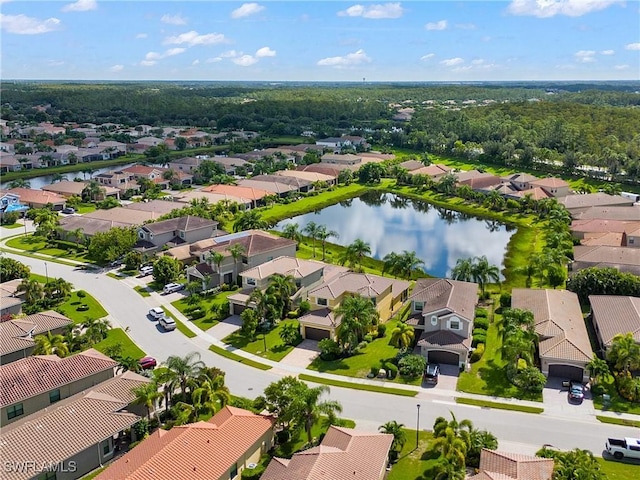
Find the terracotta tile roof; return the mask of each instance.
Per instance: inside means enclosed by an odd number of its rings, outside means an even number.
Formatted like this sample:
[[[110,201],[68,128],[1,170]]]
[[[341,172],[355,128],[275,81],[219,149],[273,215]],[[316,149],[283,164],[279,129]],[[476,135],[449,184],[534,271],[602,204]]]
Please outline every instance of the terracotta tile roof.
[[[484,189],[502,184],[501,178],[491,174],[485,173],[466,180],[458,181],[458,185],[467,185],[473,189]]]
[[[640,221],[640,206],[597,206],[593,207],[589,207],[582,211],[577,211],[573,214],[573,218],[577,220],[598,219],[604,219],[626,221]]]
[[[525,173],[517,173],[504,178],[511,182],[516,183],[529,183],[538,180],[539,178],[533,175]]]
[[[178,202],[174,202],[166,200],[156,199],[146,202],[134,202],[127,205],[124,208],[131,210],[154,212],[158,213],[162,215],[170,213],[174,210],[184,208],[184,205]]]
[[[65,197],[56,193],[36,189],[22,188],[12,188],[6,191],[13,194],[19,195],[21,203],[27,204],[28,203],[32,203],[45,205],[48,203],[55,205],[64,204],[66,201]]]
[[[184,216],[156,222],[143,225],[141,228],[157,235],[178,231],[182,231],[187,232],[209,227],[213,229],[218,225],[218,222],[195,216],[187,215]]]
[[[299,259],[295,257],[281,256],[266,262],[260,265],[242,272],[240,276],[257,279],[263,279],[275,274],[290,275],[297,279],[305,277],[324,268],[325,264],[321,262],[317,261]]]
[[[228,201],[241,204],[242,205],[251,205],[255,199],[248,198],[235,195],[208,192],[208,191],[199,190],[197,191],[187,191],[178,193],[175,197],[177,201],[182,203],[184,207],[184,203],[189,203],[193,200],[199,200],[203,198],[207,200],[211,205],[223,201]]]
[[[427,175],[433,177],[439,177],[445,175],[453,169],[445,165],[437,164],[431,164],[433,165],[424,166],[420,167],[409,172],[409,173],[414,174],[418,174]]]
[[[491,479],[492,480],[551,480],[553,473],[554,463],[553,459],[504,452],[486,449],[482,449],[480,459],[479,471],[486,476],[476,476],[470,477],[470,479],[477,480]]]
[[[640,344],[640,297],[599,295],[590,295],[589,300],[593,314],[593,320],[596,325],[605,346],[610,346],[614,336],[620,333],[632,333],[634,340]]]
[[[532,186],[533,185],[544,188],[559,188],[568,187],[569,185],[567,182],[559,178],[553,177],[546,177],[548,178],[543,178],[530,182]]]
[[[588,232],[580,242],[581,245],[590,246],[607,246],[622,247],[625,241],[625,234],[622,232]]]
[[[0,283],[0,298],[2,298],[2,308],[7,308],[4,301],[9,301],[13,295],[19,295],[22,293],[17,291],[18,286],[22,283],[23,279],[21,278],[16,279]]]
[[[68,216],[60,220],[59,227],[64,231],[71,232],[81,227],[83,235],[91,236],[99,232],[106,232],[113,228],[125,228],[131,226],[130,224],[111,220],[106,220],[88,217],[84,216]]]
[[[259,200],[271,194],[273,192],[260,188],[253,188],[253,186],[227,185],[219,184],[221,185],[213,185],[203,188],[202,191],[205,192],[215,193],[223,195],[228,195],[235,197],[249,199],[253,201]]]
[[[448,309],[469,320],[473,319],[475,315],[475,309],[478,298],[478,285],[475,283],[458,281],[449,279],[427,278],[422,278],[417,280],[409,300],[412,301],[424,302],[423,311],[425,315],[429,313],[444,309]]]
[[[213,250],[218,251],[226,255],[230,255],[228,248],[236,244],[242,245],[246,256],[253,256],[289,246],[295,246],[296,242],[292,240],[276,236],[260,230],[249,230],[239,233],[220,236],[214,239],[215,244],[210,248],[203,248],[203,251]]]
[[[468,353],[471,346],[471,338],[464,338],[448,330],[436,330],[438,331],[427,332],[423,332],[417,343],[420,347],[444,349],[451,350],[465,355]]]
[[[60,329],[74,323],[70,319],[54,311],[50,310],[24,317],[19,319],[15,319],[0,323],[0,354],[2,356],[31,347],[35,344],[33,337],[53,330]]]
[[[602,264],[631,265],[640,266],[640,248],[619,247],[605,246],[585,246],[579,245],[574,247],[574,262],[582,262]]]
[[[376,297],[391,286],[393,297],[398,295],[404,290],[409,289],[410,283],[405,281],[388,278],[366,273],[358,273],[347,271],[309,291],[307,295],[315,297],[330,299],[337,299],[346,292],[357,294],[366,297],[371,298]]]
[[[203,480],[220,479],[237,462],[247,453],[249,449],[268,433],[274,427],[272,418],[255,414],[238,408],[226,406],[209,420],[181,426],[174,427],[170,430],[158,430],[144,440],[132,450],[117,460],[95,478],[98,480],[123,480],[178,479]]]
[[[251,177],[251,180],[270,182],[274,182],[278,184],[283,184],[294,187],[297,189],[303,188],[311,185],[312,181],[304,179],[295,175],[284,175],[274,174],[272,175],[262,175],[254,177]]]
[[[318,164],[314,164],[303,166],[297,168],[298,171],[311,172],[315,172],[332,176],[337,177],[342,169],[338,166],[330,164],[324,164],[320,163]]]
[[[269,195],[278,194],[282,194],[298,190],[298,187],[288,184],[283,181],[276,181],[257,177],[259,176],[241,180],[238,182],[238,186],[243,187],[247,187],[267,191]],[[275,177],[285,179],[289,177],[281,177],[273,176]]]
[[[407,169],[409,172],[425,167],[425,165],[421,162],[414,160],[410,160],[403,162],[398,165],[399,167]]]
[[[260,479],[265,480],[379,480],[384,477],[390,447],[394,436],[387,434],[361,432],[346,428],[331,426],[319,446],[294,454],[290,460],[275,457],[269,464]]]
[[[538,289],[527,289],[517,288],[512,290],[512,307],[531,311],[534,315],[535,327],[536,332],[541,338],[539,346],[540,356],[571,361],[588,362],[593,357],[593,353],[578,299],[575,293],[564,290]]]
[[[127,407],[134,398],[131,389],[151,380],[132,372],[125,372],[124,374],[97,385],[91,390],[80,393],[59,402],[50,407],[19,420],[3,428],[0,437],[0,442],[4,458],[10,458],[16,461],[33,461],[37,464],[45,464],[62,462],[90,447],[95,446],[103,440],[128,428],[138,421],[141,417],[128,411]],[[10,478],[17,480],[31,478],[33,474],[26,469],[23,473],[13,472]]]
[[[535,200],[539,200],[551,197],[546,191],[539,187],[534,187],[536,188],[519,191],[512,195],[516,196],[520,198],[530,197]]]
[[[113,369],[118,363],[94,349],[90,349],[65,358],[61,358],[55,355],[31,356],[11,363],[0,366],[0,408],[60,387],[97,373]]]
[[[155,220],[162,216],[162,214],[157,212],[149,212],[141,210],[136,210],[123,207],[115,207],[115,208],[104,210],[98,210],[83,215],[83,217],[118,222],[134,226],[135,225],[141,225],[146,222],[151,220]]]
[[[589,219],[585,220],[574,220],[571,225],[571,232],[629,232],[634,231],[640,228],[640,222],[631,222],[615,220],[601,219]]]
[[[336,175],[332,175],[316,172],[309,171],[289,170],[284,171],[280,171],[275,175],[286,177],[295,177],[306,181],[311,183],[316,182],[330,182],[336,179]]]
[[[630,199],[619,195],[610,195],[599,192],[601,193],[583,194],[576,194],[568,195],[564,197],[558,198],[559,203],[563,204],[567,209],[571,209],[598,206],[612,206],[616,205],[623,206],[632,206],[634,202]]]

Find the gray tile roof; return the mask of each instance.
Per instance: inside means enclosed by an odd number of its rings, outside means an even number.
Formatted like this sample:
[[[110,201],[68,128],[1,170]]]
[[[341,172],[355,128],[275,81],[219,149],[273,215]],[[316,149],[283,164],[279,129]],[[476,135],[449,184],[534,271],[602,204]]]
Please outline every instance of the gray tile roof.
[[[19,319],[15,319],[0,323],[0,355],[7,355],[31,347],[35,345],[33,338],[37,335],[65,327],[73,323],[70,319],[54,311],[50,310],[24,317]]]
[[[156,222],[143,225],[141,228],[157,235],[171,232],[180,231],[188,232],[208,227],[214,229],[218,224],[218,222],[195,216],[189,215]]]
[[[469,320],[473,320],[478,297],[478,284],[447,279],[429,278],[422,278],[417,280],[409,300],[412,301],[424,302],[423,312],[426,314],[440,310],[447,309]]]
[[[631,333],[636,342],[640,344],[640,297],[600,295],[590,295],[589,300],[593,314],[594,321],[600,333],[603,342],[605,346],[610,346],[614,336],[620,333]]]

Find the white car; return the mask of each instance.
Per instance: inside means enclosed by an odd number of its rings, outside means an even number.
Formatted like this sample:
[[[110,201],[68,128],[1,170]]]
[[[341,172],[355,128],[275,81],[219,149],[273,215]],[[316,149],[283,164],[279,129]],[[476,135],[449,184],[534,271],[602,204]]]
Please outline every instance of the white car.
[[[182,290],[184,287],[184,285],[179,283],[168,283],[170,284],[165,285],[163,289],[163,294],[168,294]]]
[[[171,331],[176,329],[176,325],[175,321],[171,318],[167,316],[163,316],[159,318],[159,323],[163,328],[166,331]]]
[[[139,269],[141,276],[145,276],[149,275],[153,273],[153,266],[147,265],[149,266],[144,266]]]
[[[155,307],[151,309],[150,309],[148,313],[153,318],[157,320],[158,320],[162,317],[166,315],[165,314],[164,310],[160,307]]]

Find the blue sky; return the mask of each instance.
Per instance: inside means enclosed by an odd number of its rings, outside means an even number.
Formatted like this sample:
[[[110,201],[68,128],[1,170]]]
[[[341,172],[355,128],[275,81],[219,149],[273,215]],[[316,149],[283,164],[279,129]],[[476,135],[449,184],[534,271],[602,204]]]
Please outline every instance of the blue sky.
[[[571,80],[640,80],[640,5],[639,1],[597,0],[421,1],[263,1],[257,2],[225,1],[141,1],[79,0],[75,2],[0,0],[2,69],[3,79],[282,81],[412,81]]]

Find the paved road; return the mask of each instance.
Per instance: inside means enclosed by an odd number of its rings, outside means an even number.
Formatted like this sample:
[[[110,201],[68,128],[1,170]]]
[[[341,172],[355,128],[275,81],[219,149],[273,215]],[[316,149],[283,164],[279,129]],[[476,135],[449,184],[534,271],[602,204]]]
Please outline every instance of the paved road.
[[[564,449],[580,447],[591,450],[596,454],[601,454],[606,436],[638,436],[638,429],[598,423],[592,415],[578,414],[570,417],[566,411],[551,412],[540,415],[481,408],[455,404],[452,392],[423,390],[414,398],[332,387],[330,396],[342,404],[344,417],[354,419],[359,428],[375,430],[385,421],[396,420],[410,428],[415,428],[417,423],[417,404],[420,403],[420,429],[430,429],[437,416],[449,416],[449,410],[459,418],[469,418],[478,427],[492,431],[499,439],[503,449],[524,453],[532,453],[543,444],[551,444]],[[208,350],[211,341],[201,336],[189,339],[177,331],[163,333],[146,315],[150,307],[159,305],[162,296],[142,297],[123,281],[116,280],[96,272],[90,272],[47,261],[48,277],[63,277],[74,284],[75,288],[84,289],[97,298],[109,313],[113,324],[129,329],[129,335],[144,351],[162,361],[170,355],[184,355],[197,350],[208,365],[215,365],[226,372],[226,381],[233,394],[250,397],[258,396],[266,386],[289,372],[277,368],[267,371],[258,370],[216,355]],[[45,274],[44,261],[12,254],[6,254],[30,266],[34,273]]]

